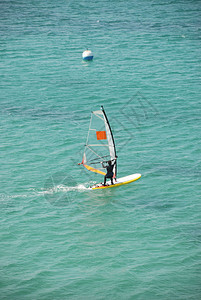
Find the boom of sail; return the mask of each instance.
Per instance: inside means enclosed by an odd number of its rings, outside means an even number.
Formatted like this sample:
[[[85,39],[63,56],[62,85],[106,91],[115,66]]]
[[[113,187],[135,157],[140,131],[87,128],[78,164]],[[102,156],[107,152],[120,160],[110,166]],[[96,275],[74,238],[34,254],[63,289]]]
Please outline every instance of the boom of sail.
[[[102,110],[93,111],[91,114],[91,118],[85,147],[82,162],[83,166],[88,170],[96,173],[104,175],[106,174],[105,170],[101,164],[110,160],[111,160],[114,165],[113,171],[114,173],[114,179],[117,175],[117,167],[116,158],[117,158],[114,140],[111,128],[107,116],[102,106]]]

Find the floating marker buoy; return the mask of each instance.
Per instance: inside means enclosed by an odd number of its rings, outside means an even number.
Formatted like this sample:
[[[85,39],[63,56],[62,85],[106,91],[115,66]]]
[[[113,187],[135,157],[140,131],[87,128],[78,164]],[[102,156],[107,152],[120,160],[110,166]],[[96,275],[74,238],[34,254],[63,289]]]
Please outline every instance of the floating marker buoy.
[[[82,56],[83,60],[92,60],[93,59],[93,55],[91,51],[87,49],[87,50],[82,53]]]

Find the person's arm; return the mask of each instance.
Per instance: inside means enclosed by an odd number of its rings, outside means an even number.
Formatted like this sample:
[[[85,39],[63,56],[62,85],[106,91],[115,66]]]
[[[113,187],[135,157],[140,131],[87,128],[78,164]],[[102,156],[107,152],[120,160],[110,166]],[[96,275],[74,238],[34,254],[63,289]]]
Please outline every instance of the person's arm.
[[[117,164],[116,163],[116,161],[117,157],[116,157],[111,161],[113,161],[113,165]]]

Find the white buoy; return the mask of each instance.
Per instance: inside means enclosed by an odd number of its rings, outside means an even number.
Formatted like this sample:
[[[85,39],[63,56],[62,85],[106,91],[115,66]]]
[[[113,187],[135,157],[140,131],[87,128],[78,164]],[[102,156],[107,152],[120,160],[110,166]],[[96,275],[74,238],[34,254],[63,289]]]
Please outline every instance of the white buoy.
[[[92,60],[93,59],[93,55],[91,51],[87,49],[88,50],[85,50],[82,54],[83,61],[84,60]]]

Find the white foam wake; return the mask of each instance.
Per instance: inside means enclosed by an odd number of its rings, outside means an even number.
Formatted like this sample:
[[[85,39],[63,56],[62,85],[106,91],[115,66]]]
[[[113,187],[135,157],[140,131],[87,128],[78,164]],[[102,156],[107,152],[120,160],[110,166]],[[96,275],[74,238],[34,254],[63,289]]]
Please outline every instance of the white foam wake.
[[[76,186],[68,186],[60,184],[55,186],[54,186],[48,189],[42,191],[38,191],[38,194],[45,194],[43,195],[48,194],[52,194],[61,192],[65,192],[80,191],[88,190],[88,189],[84,184],[80,184]]]

